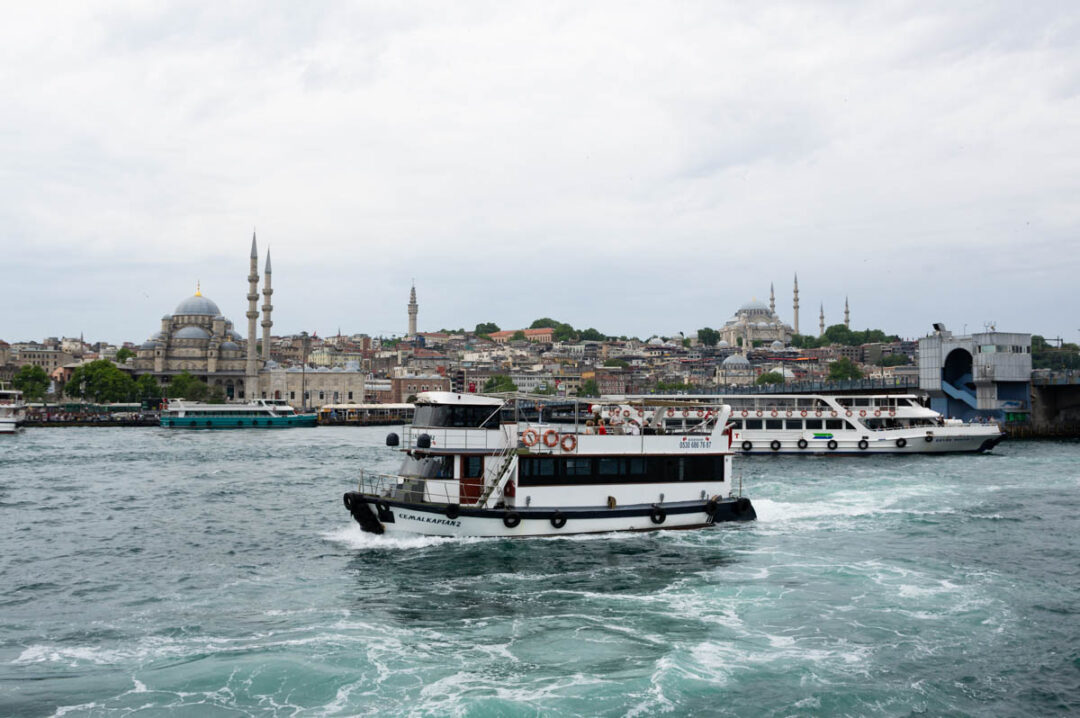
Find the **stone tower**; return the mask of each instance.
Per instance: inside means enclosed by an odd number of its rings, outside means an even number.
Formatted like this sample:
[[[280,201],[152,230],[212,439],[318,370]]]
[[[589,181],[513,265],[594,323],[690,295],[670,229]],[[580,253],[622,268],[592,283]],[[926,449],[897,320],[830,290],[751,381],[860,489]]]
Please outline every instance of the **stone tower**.
[[[799,301],[798,288],[797,273],[795,273],[794,278],[793,303],[793,329],[795,334],[799,334]]]
[[[271,302],[271,298],[273,291],[271,284],[271,262],[269,249],[268,248],[264,272],[264,286],[262,292],[264,299],[262,307],[263,318],[261,324],[263,330],[262,339],[262,346],[261,357],[264,362],[270,360],[271,328],[273,324],[271,317],[273,306]]]
[[[249,306],[246,316],[248,320],[248,338],[245,377],[245,399],[252,401],[258,398],[258,373],[256,349],[257,345],[257,326],[258,311],[257,302],[259,297],[258,292],[257,252],[256,237],[253,230],[250,258],[249,291],[247,297]]]
[[[770,313],[775,317],[775,294],[774,287],[773,283],[770,283]]]
[[[413,284],[410,294],[410,298],[408,306],[408,315],[409,319],[408,332],[408,338],[414,338],[417,333],[417,321],[418,307],[415,288],[415,284]]]
[[[819,338],[824,336],[825,332],[825,317],[822,303],[820,308],[819,331]]]
[[[848,299],[849,298],[845,297],[844,322],[845,328],[850,329],[850,315],[849,308]]]

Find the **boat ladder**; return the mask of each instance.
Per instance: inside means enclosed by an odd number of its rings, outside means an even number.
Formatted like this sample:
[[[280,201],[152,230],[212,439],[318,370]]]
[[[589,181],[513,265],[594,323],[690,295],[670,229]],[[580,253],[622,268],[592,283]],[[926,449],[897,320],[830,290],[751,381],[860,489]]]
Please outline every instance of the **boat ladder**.
[[[503,448],[493,457],[500,468],[496,474],[495,480],[485,487],[484,491],[477,503],[480,506],[486,506],[489,499],[496,491],[501,491],[505,486],[517,463],[517,452],[515,444],[511,441],[511,437],[507,436]]]

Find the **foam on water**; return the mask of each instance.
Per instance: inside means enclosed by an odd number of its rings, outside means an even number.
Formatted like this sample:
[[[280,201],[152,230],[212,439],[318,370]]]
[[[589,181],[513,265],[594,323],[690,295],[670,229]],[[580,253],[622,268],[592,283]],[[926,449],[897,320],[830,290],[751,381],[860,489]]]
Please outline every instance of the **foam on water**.
[[[339,503],[357,468],[390,469],[397,458],[381,444],[385,430],[344,428],[293,435],[178,435],[158,430],[26,431],[15,456],[0,442],[2,474],[0,578],[9,589],[0,614],[0,713],[31,716],[160,713],[267,715],[706,715],[726,712],[733,715],[1017,715],[1080,712],[1080,687],[1071,678],[1079,644],[1080,502],[1075,491],[1080,446],[1064,444],[1013,444],[992,457],[866,457],[854,460],[777,457],[739,462],[760,520],[701,531],[510,540],[364,534]],[[57,501],[57,485],[66,483],[68,500]]]

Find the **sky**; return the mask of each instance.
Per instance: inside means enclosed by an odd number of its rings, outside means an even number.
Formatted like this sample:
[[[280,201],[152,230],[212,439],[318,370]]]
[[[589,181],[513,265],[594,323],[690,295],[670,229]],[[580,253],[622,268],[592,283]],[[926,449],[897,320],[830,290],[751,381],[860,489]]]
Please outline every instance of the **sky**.
[[[160,318],[200,287],[244,333],[250,236],[273,255],[274,333],[402,335],[410,285],[416,281],[421,332],[493,322],[512,330],[545,316],[608,334],[647,337],[721,326],[745,301],[766,300],[774,283],[780,317],[792,322],[792,278],[799,274],[801,332],[816,334],[822,304],[828,325],[841,322],[845,296],[850,300],[852,329],[878,328],[907,337],[924,336],[937,321],[957,332],[996,328],[1080,339],[1080,4],[1073,2],[803,2],[232,2],[8,3],[0,23],[0,261],[4,278],[0,338],[9,342],[82,334],[91,341],[141,342],[160,328]]]

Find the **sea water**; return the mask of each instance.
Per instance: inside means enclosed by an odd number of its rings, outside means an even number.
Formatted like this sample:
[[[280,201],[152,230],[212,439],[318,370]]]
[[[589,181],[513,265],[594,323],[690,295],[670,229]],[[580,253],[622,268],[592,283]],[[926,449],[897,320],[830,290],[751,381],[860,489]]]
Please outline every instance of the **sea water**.
[[[759,521],[698,531],[520,540],[375,537],[361,532],[341,503],[359,468],[393,470],[398,456],[382,442],[388,429],[324,428],[280,431],[184,431],[95,428],[32,429],[0,439],[0,716],[183,715],[205,716],[518,715],[642,716],[651,715],[1067,715],[1080,710],[1080,443],[1007,441],[989,455],[868,457],[760,457],[736,460],[738,478],[756,506]]]

